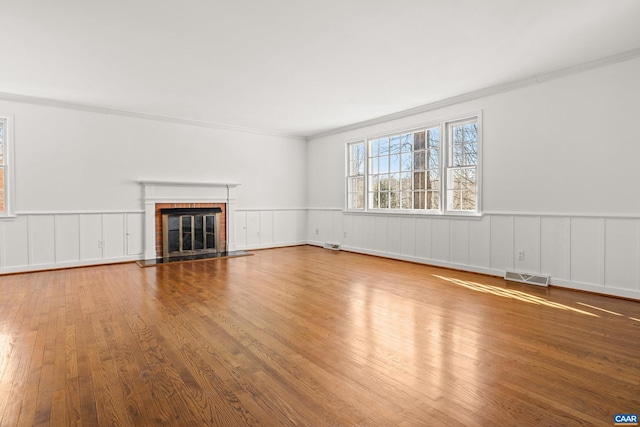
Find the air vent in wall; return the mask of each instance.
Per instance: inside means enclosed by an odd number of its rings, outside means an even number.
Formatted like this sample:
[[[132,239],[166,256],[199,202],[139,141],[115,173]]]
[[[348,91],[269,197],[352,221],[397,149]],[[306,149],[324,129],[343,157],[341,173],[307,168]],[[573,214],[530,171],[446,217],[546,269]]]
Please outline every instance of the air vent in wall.
[[[336,250],[340,250],[340,244],[338,243],[334,243],[326,242],[323,247],[326,249]]]
[[[533,275],[529,274],[506,271],[504,276],[505,280],[513,281],[541,286],[548,286],[549,282],[549,276]]]

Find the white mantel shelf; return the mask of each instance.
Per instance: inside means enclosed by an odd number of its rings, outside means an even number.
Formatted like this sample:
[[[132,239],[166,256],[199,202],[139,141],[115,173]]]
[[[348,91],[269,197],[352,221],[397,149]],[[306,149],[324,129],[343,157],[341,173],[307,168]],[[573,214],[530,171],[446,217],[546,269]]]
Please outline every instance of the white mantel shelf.
[[[173,181],[151,180],[142,180],[138,182],[144,186],[181,186],[204,187],[236,187],[240,185],[239,183],[221,182],[187,182]]]
[[[143,199],[145,215],[145,246],[144,253],[147,260],[156,259],[155,236],[155,204],[160,203],[226,203],[226,222],[227,250],[232,251],[236,250],[236,246],[234,233],[235,227],[236,188],[241,184],[228,182],[187,182],[152,180],[141,180],[140,183],[144,190]]]

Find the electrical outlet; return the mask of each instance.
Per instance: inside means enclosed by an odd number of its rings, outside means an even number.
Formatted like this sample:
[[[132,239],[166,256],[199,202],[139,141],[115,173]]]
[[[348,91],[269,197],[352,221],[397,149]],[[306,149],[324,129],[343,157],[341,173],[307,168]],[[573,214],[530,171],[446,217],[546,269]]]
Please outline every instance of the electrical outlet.
[[[525,259],[525,251],[523,250],[519,250],[517,253],[517,259],[520,261],[524,261]]]
[[[319,230],[317,227],[315,230],[315,234],[318,235],[319,235]]]
[[[344,238],[347,238],[347,233],[345,230],[344,234]]]
[[[104,248],[104,240],[98,240],[98,248]]]

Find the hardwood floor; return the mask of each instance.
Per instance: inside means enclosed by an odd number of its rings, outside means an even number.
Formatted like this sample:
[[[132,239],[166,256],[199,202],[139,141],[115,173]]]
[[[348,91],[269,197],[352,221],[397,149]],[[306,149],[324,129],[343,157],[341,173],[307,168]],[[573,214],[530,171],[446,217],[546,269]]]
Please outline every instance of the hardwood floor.
[[[134,426],[172,425],[177,426],[295,425],[306,426],[435,426],[480,425],[529,426],[613,425],[614,413],[640,413],[640,303],[566,290],[507,283],[501,279],[373,257],[305,246],[254,252],[255,256],[141,268],[134,263],[15,275],[0,277],[0,426],[33,426],[99,425]]]

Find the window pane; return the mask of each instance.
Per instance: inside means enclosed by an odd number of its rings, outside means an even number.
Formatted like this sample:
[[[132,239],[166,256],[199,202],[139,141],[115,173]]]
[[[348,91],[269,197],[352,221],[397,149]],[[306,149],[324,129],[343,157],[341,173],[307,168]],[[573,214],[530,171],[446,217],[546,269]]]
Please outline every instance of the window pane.
[[[389,207],[392,209],[400,209],[400,201],[401,197],[399,192],[395,192],[393,191],[389,193]]]
[[[462,144],[463,140],[464,140],[463,133],[463,129],[461,125],[457,125],[452,127],[453,133],[453,143],[456,144]]]
[[[379,154],[379,145],[378,140],[372,140],[370,144],[370,151],[369,156],[371,157],[378,156]]]
[[[381,138],[379,141],[379,155],[381,156],[388,155],[390,151],[389,150],[389,139],[387,138]]]
[[[427,199],[426,198],[427,209],[431,209],[438,210],[439,208],[439,192],[437,191],[427,191],[426,195]]]
[[[476,177],[475,168],[467,168],[463,169],[450,169],[448,175],[448,209],[453,210],[460,210],[471,211],[476,210]]]
[[[475,191],[462,191],[461,194],[461,209],[464,210],[475,210],[476,206],[476,198]]]
[[[462,145],[454,144],[452,148],[452,161],[451,165],[454,166],[459,166],[463,165],[463,150]]]
[[[402,191],[401,196],[402,199],[401,204],[402,209],[412,209],[412,192],[409,190],[404,190],[406,191]]]
[[[370,163],[369,168],[371,173],[374,174],[378,174],[379,172],[379,168],[378,166],[379,162],[379,158],[375,157],[371,159],[370,158]]]
[[[463,147],[464,152],[464,156],[463,161],[465,165],[473,165],[477,164],[477,143],[465,143]]]
[[[401,150],[401,140],[399,135],[395,135],[397,136],[392,136],[390,139],[390,153],[392,154],[396,154],[400,152]]]
[[[379,207],[379,193],[377,192],[373,192],[372,194],[373,196],[371,200],[372,202],[372,206],[370,206],[374,209],[378,209]]]
[[[413,141],[413,134],[409,133],[410,134],[406,134],[402,135],[402,144],[401,151],[404,153],[410,153],[412,149]]]
[[[418,191],[414,192],[414,209],[425,209],[425,193],[422,191]]]
[[[400,176],[400,181],[401,189],[404,190],[411,190],[412,188],[412,184],[411,173],[402,173]]]
[[[389,178],[389,189],[392,191],[398,191],[400,190],[399,183],[399,174],[391,174]]]
[[[359,193],[352,193],[351,195],[350,193],[350,198],[349,203],[350,201],[350,207],[356,209],[361,209],[364,207],[363,204],[363,195]]]
[[[463,126],[464,130],[464,141],[467,142],[477,142],[477,123],[468,123]]]
[[[390,157],[390,172],[398,172],[400,169],[400,156],[399,154],[395,154]]]
[[[438,172],[434,171],[429,171],[426,175],[427,182],[426,183],[426,189],[431,190],[439,190],[440,185],[439,174]]]
[[[428,133],[427,148],[432,149],[436,149],[436,151],[439,147],[439,128],[432,128],[427,131]]]
[[[425,152],[423,151],[417,151],[419,152],[414,152],[414,169],[425,169]]]
[[[372,192],[379,191],[379,177],[377,176],[374,176],[370,177],[369,187],[369,191],[374,191]]]
[[[424,189],[425,187],[425,172],[414,172],[414,179],[413,188],[417,190],[418,189]]]
[[[427,159],[427,163],[426,168],[429,169],[438,169],[439,167],[439,151],[435,150],[429,150]]]
[[[406,153],[401,155],[401,170],[404,171],[411,171],[412,169],[412,158],[411,153]]]
[[[379,193],[380,207],[382,209],[388,209],[389,205],[389,193],[387,192],[381,192]]]
[[[379,172],[382,173],[388,173],[389,171],[389,157],[387,156],[383,157],[382,156],[379,160]]]
[[[418,132],[414,133],[414,150],[420,150],[425,148],[425,131],[420,131],[422,132]]]

